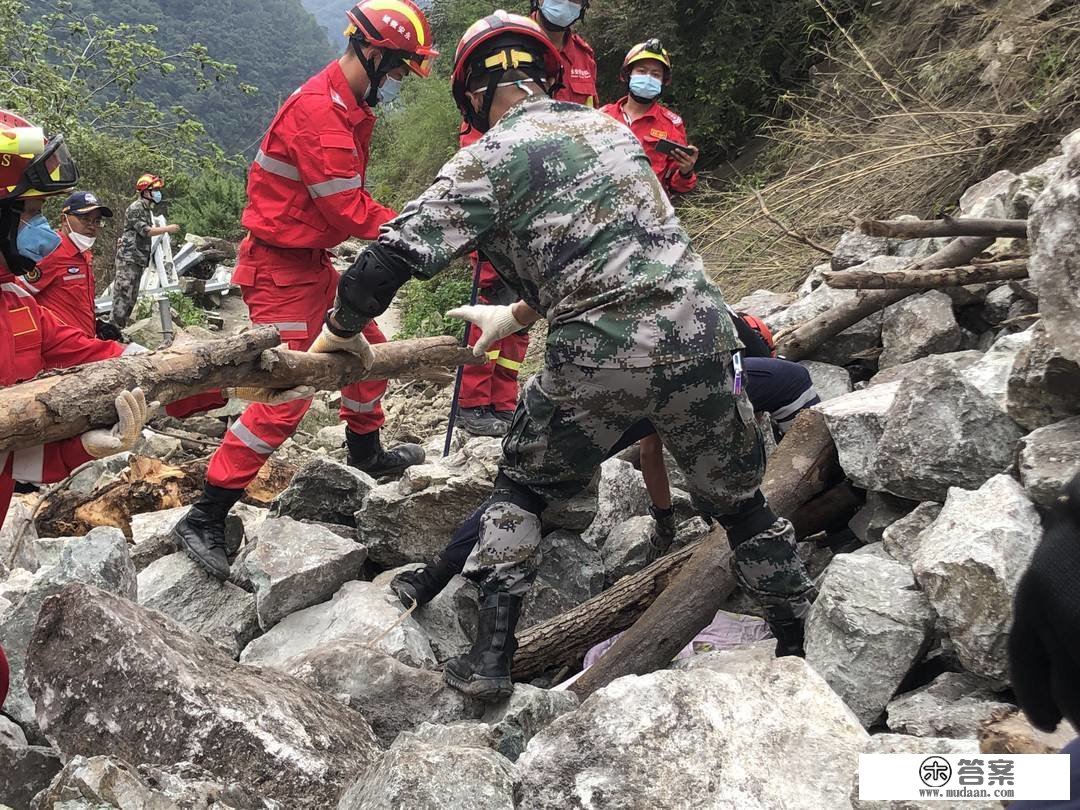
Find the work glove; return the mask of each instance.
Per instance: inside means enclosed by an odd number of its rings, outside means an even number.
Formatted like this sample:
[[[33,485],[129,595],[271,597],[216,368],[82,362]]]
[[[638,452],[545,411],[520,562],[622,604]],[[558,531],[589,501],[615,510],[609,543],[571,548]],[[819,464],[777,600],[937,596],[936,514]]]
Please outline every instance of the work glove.
[[[110,429],[94,429],[82,434],[80,438],[83,447],[87,454],[96,459],[108,456],[131,449],[139,439],[143,427],[148,417],[148,408],[142,389],[137,387],[130,391],[124,391],[114,400],[119,422]]]
[[[125,342],[124,337],[120,329],[112,323],[100,319],[96,319],[95,324],[95,332],[98,339],[110,341]]]
[[[233,399],[269,405],[280,405],[293,401],[313,398],[315,391],[315,387],[303,385],[288,389],[275,389],[263,387],[234,387],[222,389],[226,399],[233,400]]]
[[[468,305],[449,310],[445,315],[469,321],[481,329],[481,334],[473,349],[475,356],[484,356],[492,344],[523,329],[526,325],[519,322],[514,316],[511,305]]]
[[[337,336],[324,324],[321,332],[308,351],[314,353],[322,353],[345,352],[352,354],[360,359],[365,370],[369,370],[374,362],[374,356],[371,346],[361,332],[347,338]]]
[[[1076,727],[1080,727],[1080,581],[1080,475],[1076,475],[1066,487],[1048,519],[1044,535],[1019,583],[1014,603],[1014,620],[1008,643],[1009,663],[1012,683],[1021,707],[1035,726],[1047,731],[1054,730],[1063,716]]]

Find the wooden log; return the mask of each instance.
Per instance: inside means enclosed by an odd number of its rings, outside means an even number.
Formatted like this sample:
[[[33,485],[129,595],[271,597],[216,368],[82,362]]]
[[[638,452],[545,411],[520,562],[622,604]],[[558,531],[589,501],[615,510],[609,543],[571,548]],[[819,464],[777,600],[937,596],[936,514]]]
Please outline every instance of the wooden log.
[[[970,236],[1001,238],[1027,238],[1027,220],[1020,219],[964,218],[947,217],[939,220],[858,220],[857,229],[868,236],[894,238],[916,238]]]
[[[846,525],[849,520],[865,502],[865,496],[858,491],[847,481],[830,489],[802,505],[790,518],[794,528],[797,540],[801,540],[832,528]]]
[[[187,343],[162,351],[113,359],[68,369],[3,389],[4,408],[0,412],[0,453],[76,436],[94,427],[107,427],[116,421],[114,401],[117,391],[141,385],[149,401],[155,400],[164,405],[207,390],[232,386],[287,388],[303,384],[326,390],[336,389],[347,383],[367,379],[430,377],[435,370],[444,370],[464,363],[483,362],[451,337],[424,338],[374,345],[375,364],[366,374],[353,357],[345,353],[311,354],[279,348],[280,338],[274,326],[259,326],[233,337],[201,343]]]
[[[795,361],[809,357],[826,341],[865,318],[915,293],[915,289],[859,291],[853,299],[835,307],[823,314],[776,336],[778,353],[787,359]],[[965,265],[995,241],[989,237],[959,237],[937,252],[902,271],[912,273]]]
[[[957,287],[995,281],[1022,279],[1028,278],[1028,263],[1026,259],[1010,260],[915,272],[903,270],[891,271],[879,271],[860,269],[823,272],[823,278],[830,287],[838,289],[916,289]]]
[[[723,532],[718,529],[707,538],[663,557],[637,573],[622,578],[610,589],[567,612],[525,630],[519,637],[519,647],[514,660],[514,677],[520,680],[535,677],[548,670],[565,666],[576,668],[589,648],[631,626],[707,542],[715,547],[706,550],[696,566],[699,570],[707,569],[718,585],[718,593],[726,586],[727,568],[714,568],[726,548]],[[831,437],[820,414],[805,411],[797,419],[769,461],[763,491],[774,493],[772,504],[779,514],[789,513],[842,476]],[[710,621],[718,608],[714,609],[694,633]]]

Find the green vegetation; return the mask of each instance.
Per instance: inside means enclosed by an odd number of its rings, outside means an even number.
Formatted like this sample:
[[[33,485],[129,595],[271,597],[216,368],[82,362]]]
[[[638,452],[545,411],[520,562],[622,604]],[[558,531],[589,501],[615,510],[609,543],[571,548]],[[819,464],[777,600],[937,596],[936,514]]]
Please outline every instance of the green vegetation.
[[[171,208],[170,219],[181,225],[186,232],[213,236],[238,241],[244,234],[239,220],[246,202],[245,182],[236,174],[231,174],[205,169],[187,184],[183,194]]]
[[[426,281],[412,280],[400,290],[397,299],[402,315],[402,323],[396,338],[400,339],[426,336],[451,335],[460,338],[464,331],[464,322],[455,318],[445,318],[443,314],[448,310],[468,303],[471,289],[471,273],[468,267],[462,264],[449,269],[433,279]]]
[[[174,322],[182,327],[195,326],[205,326],[207,322],[207,315],[202,309],[198,308],[192,300],[180,292],[175,290],[167,293],[173,315]],[[158,309],[158,300],[151,296],[144,296],[139,298],[133,314],[134,321],[150,317],[157,317]]]

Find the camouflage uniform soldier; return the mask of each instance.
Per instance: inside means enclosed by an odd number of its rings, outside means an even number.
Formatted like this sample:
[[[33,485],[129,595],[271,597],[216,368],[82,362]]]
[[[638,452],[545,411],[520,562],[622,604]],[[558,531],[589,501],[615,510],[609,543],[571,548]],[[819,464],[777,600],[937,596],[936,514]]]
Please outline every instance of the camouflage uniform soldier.
[[[151,237],[166,233],[176,233],[180,227],[174,224],[159,227],[152,224],[152,206],[161,202],[164,183],[161,178],[151,174],[144,174],[137,180],[136,187],[139,197],[126,209],[124,229],[119,239],[115,259],[115,273],[113,286],[111,322],[120,329],[126,325],[135,306],[142,276],[150,261],[151,255]]]
[[[472,124],[488,134],[445,164],[434,184],[392,221],[342,278],[336,307],[326,326],[344,342],[355,342],[365,320],[384,311],[397,288],[411,276],[430,277],[467,252],[480,248],[522,300],[515,305],[464,307],[451,313],[481,326],[476,351],[543,316],[550,322],[545,369],[528,383],[504,442],[500,472],[480,523],[480,540],[463,573],[479,583],[483,596],[478,637],[470,652],[446,663],[446,681],[468,694],[492,700],[508,693],[519,605],[535,574],[534,557],[541,541],[539,515],[547,503],[572,497],[587,486],[595,470],[626,430],[643,418],[650,419],[685,472],[697,508],[721,521],[734,548],[739,581],[760,601],[779,639],[778,654],[801,652],[802,624],[814,591],[797,557],[791,523],[773,515],[758,488],[765,468],[762,441],[745,393],[733,391],[731,352],[740,347],[719,290],[705,278],[701,264],[633,133],[601,112],[547,97],[558,69],[557,54],[532,20],[499,11],[471,26],[458,47],[453,77],[455,99]]]

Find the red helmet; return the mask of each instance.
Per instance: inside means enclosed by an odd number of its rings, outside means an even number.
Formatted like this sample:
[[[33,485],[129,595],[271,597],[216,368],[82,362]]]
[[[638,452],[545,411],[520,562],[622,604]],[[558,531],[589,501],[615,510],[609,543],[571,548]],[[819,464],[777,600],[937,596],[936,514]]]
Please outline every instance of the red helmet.
[[[165,184],[162,178],[156,175],[149,173],[145,173],[139,177],[136,183],[136,190],[141,193],[145,191],[164,188]]]
[[[486,106],[489,110],[494,85],[506,71],[516,69],[545,84],[549,91],[557,84],[561,74],[561,62],[559,53],[538,24],[530,18],[499,9],[476,22],[465,31],[456,49],[452,74],[452,89],[455,100],[467,121],[482,132],[488,128],[486,111],[479,116],[468,101],[466,92],[473,75],[480,72],[491,76]]]
[[[344,33],[349,38],[357,37],[372,46],[399,54],[412,73],[426,78],[430,75],[433,61],[438,54],[434,47],[434,40],[430,25],[423,11],[410,0],[362,0],[346,12],[349,24]]]
[[[62,135],[46,138],[42,130],[17,114],[0,109],[0,203],[33,197],[49,196],[69,192],[78,183],[78,171],[68,151]]]

